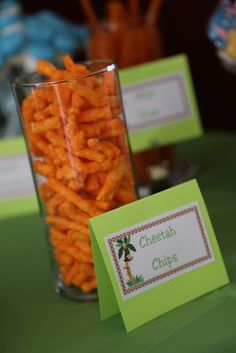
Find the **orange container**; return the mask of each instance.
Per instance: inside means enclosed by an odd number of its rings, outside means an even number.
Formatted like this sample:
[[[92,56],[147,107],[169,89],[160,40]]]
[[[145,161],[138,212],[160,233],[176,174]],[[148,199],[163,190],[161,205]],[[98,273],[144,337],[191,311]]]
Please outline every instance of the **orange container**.
[[[141,18],[137,0],[129,1],[129,7],[127,10],[120,1],[107,1],[107,18],[101,21],[93,21],[91,35],[88,46],[88,57],[91,59],[100,59],[109,58],[115,60],[118,64],[119,68],[124,68],[154,60],[163,57],[162,50],[161,36],[156,24],[156,18],[161,2],[156,0],[150,2],[148,11],[145,17]],[[146,151],[134,154],[135,166],[138,180],[140,184],[150,182],[151,177],[149,172],[149,168],[162,163],[164,160],[169,169],[173,168],[175,158],[173,145],[164,147],[155,147]]]

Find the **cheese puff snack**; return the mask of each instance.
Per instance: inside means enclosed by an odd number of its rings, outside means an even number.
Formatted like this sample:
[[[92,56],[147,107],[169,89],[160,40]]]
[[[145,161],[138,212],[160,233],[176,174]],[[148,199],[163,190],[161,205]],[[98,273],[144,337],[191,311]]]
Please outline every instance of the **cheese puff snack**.
[[[89,218],[134,201],[136,197],[134,186],[134,182],[121,101],[114,63],[102,64],[98,62],[94,68],[75,63],[67,54],[64,58],[64,69],[59,69],[44,60],[38,60],[37,71],[45,78],[40,83],[29,90],[21,105],[21,110],[28,146],[32,161],[32,168],[36,177],[39,198],[41,202],[44,220],[49,230],[49,241],[59,274],[57,279],[59,291],[78,299],[85,298],[75,292],[91,295],[96,292],[96,279],[88,223]]]

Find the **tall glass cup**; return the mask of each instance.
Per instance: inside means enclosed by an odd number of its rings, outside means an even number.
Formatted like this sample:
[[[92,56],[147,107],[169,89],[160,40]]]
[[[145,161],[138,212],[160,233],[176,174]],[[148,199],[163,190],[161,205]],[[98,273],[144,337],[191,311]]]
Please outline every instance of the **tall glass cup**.
[[[36,73],[16,78],[13,84],[13,89],[26,142],[31,167],[46,235],[55,283],[56,291],[70,298],[81,300],[97,300],[96,281],[88,224],[88,219],[135,200],[136,196],[129,144],[116,66],[113,61],[95,61],[83,63],[87,70],[85,74],[64,79],[51,81]]]

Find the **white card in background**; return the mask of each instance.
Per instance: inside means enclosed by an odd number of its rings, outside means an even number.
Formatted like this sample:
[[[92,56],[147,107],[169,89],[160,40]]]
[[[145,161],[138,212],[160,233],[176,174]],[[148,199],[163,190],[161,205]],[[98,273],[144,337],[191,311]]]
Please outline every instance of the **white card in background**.
[[[134,132],[151,128],[154,126],[166,124],[188,118],[190,115],[190,108],[187,97],[183,79],[181,73],[174,73],[174,74],[147,80],[125,86],[122,90],[124,106],[127,119],[128,127],[130,132]]]
[[[137,65],[119,70],[124,108],[130,138],[131,148],[134,152],[141,152],[159,146],[172,144],[197,137],[202,136],[202,127],[189,66],[187,55],[180,54],[175,56],[165,58]]]
[[[23,197],[36,194],[35,192],[31,173],[28,158],[26,154],[22,153],[22,154],[11,155],[7,156],[1,156],[0,159],[0,200],[14,199],[18,197]]]

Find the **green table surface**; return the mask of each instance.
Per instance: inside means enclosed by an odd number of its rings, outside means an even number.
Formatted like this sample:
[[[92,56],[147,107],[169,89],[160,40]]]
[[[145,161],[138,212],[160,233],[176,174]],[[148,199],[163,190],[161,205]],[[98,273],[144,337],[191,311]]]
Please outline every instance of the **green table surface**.
[[[166,352],[200,352],[213,353],[221,352],[236,353],[236,227],[234,222],[236,218],[236,180],[235,176],[236,134],[217,133],[208,133],[203,138],[179,144],[176,148],[178,162],[184,165],[191,162],[199,167],[196,177],[199,183],[207,205],[231,281],[229,285],[208,294],[182,306],[158,318],[127,334],[119,314],[103,322],[100,321],[98,303],[79,303],[62,298],[54,292],[46,244],[38,214],[34,214],[0,220],[0,353],[76,353],[99,352],[103,353],[130,352],[143,353]],[[161,305],[157,298],[153,305]]]

